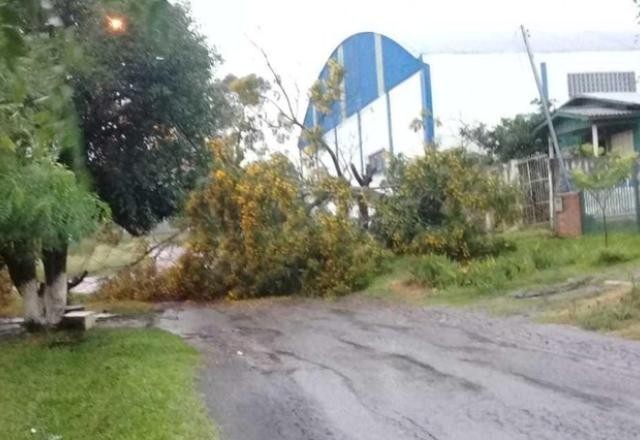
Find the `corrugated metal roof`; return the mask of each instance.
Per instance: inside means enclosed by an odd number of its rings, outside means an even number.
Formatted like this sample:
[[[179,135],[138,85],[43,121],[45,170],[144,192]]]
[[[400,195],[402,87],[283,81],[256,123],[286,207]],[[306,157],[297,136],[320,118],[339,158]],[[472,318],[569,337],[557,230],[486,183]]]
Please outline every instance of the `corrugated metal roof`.
[[[601,101],[606,102],[613,104],[626,105],[636,106],[640,106],[640,93],[624,92],[616,92],[612,93],[591,93],[578,96],[573,99],[589,99]],[[567,104],[570,104],[572,100]]]
[[[614,108],[600,107],[581,107],[565,106],[558,110],[558,115],[573,116],[592,119],[593,118],[609,118],[630,117],[638,114],[637,110],[618,109]]]

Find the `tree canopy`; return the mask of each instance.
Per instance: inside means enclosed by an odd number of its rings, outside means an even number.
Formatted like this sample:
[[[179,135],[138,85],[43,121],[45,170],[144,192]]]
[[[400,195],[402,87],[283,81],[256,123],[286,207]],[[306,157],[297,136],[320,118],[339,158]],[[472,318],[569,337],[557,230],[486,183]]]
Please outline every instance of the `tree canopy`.
[[[115,221],[133,234],[142,234],[180,209],[188,192],[206,172],[210,157],[204,139],[218,133],[227,122],[228,106],[221,85],[212,80],[213,69],[221,62],[219,56],[208,47],[203,37],[194,30],[195,26],[187,10],[182,6],[161,1],[149,2],[151,7],[142,7],[141,2],[130,0],[110,1],[108,11],[97,2],[58,1],[66,6],[64,17],[75,25],[87,52],[91,54],[90,65],[75,72],[73,84],[84,140],[86,162],[98,193],[111,207]],[[123,28],[116,32],[104,23],[107,16],[121,19]]]
[[[501,161],[506,161],[519,158],[529,157],[537,153],[546,152],[546,146],[543,134],[536,132],[536,128],[543,122],[543,116],[538,113],[517,115],[513,118],[503,118],[493,129],[482,123],[463,125],[460,129],[460,136],[464,141],[473,143],[488,153],[492,157]]]

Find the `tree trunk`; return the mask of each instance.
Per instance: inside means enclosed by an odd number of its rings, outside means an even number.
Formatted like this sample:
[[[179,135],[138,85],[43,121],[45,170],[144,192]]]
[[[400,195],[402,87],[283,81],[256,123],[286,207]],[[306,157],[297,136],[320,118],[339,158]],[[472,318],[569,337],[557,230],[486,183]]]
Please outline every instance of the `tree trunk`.
[[[57,326],[62,320],[67,304],[67,295],[68,289],[66,268],[67,264],[67,246],[53,250],[43,250],[42,257],[45,274],[44,299],[46,324],[49,326]]]
[[[608,246],[608,229],[606,213],[606,206],[602,211],[603,226],[604,232],[604,240],[605,248],[609,247]]]
[[[365,230],[368,230],[370,222],[369,206],[363,194],[357,195],[357,203],[359,211],[360,226]]]
[[[368,230],[370,223],[370,218],[369,205],[364,194],[364,191],[369,188],[373,180],[374,174],[373,169],[367,169],[366,175],[361,176],[353,162],[350,166],[352,171],[352,173],[359,185],[362,191],[356,198],[359,211],[359,215],[361,227],[365,230]]]
[[[30,255],[21,255],[17,256],[4,253],[3,258],[7,266],[12,281],[22,298],[23,302],[25,325],[29,328],[37,328],[43,326],[45,323],[44,303],[39,291],[39,285],[36,274],[36,258]]]

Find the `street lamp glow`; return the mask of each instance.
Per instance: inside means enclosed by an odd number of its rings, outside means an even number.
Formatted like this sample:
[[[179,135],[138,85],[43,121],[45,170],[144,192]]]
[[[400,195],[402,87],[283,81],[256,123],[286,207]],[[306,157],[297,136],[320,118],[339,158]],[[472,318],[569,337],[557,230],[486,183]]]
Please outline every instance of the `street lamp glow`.
[[[122,33],[126,30],[126,25],[125,21],[122,17],[114,16],[107,16],[107,23],[109,30],[113,32],[114,33]]]

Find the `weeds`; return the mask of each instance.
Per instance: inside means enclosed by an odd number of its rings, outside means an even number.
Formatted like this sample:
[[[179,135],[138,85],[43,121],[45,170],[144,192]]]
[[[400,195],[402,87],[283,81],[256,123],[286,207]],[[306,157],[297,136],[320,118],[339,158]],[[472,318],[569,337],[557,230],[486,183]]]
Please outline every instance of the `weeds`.
[[[608,249],[604,249],[598,254],[597,259],[597,264],[604,265],[610,265],[624,263],[632,260],[634,257],[626,253],[618,250]]]
[[[635,250],[640,244],[640,237],[635,234],[621,234],[612,237],[612,243],[616,246],[603,250],[596,237],[587,236],[574,240],[558,239],[542,232],[513,234],[507,238],[516,244],[516,248],[503,251],[500,255],[472,260],[466,263],[457,262],[441,256],[426,256],[408,260],[410,281],[428,288],[438,289],[438,296],[444,299],[453,296],[465,297],[470,300],[474,297],[491,294],[498,294],[511,289],[532,285],[558,282],[568,278],[593,271],[594,267],[614,266],[634,261],[637,257]],[[619,316],[625,316],[624,310],[617,310]]]
[[[634,285],[630,292],[624,295],[618,300],[612,303],[598,303],[594,306],[588,307],[586,311],[576,312],[575,317],[576,322],[582,327],[589,330],[600,331],[613,331],[618,330],[625,326],[627,323],[640,321],[640,288]]]

